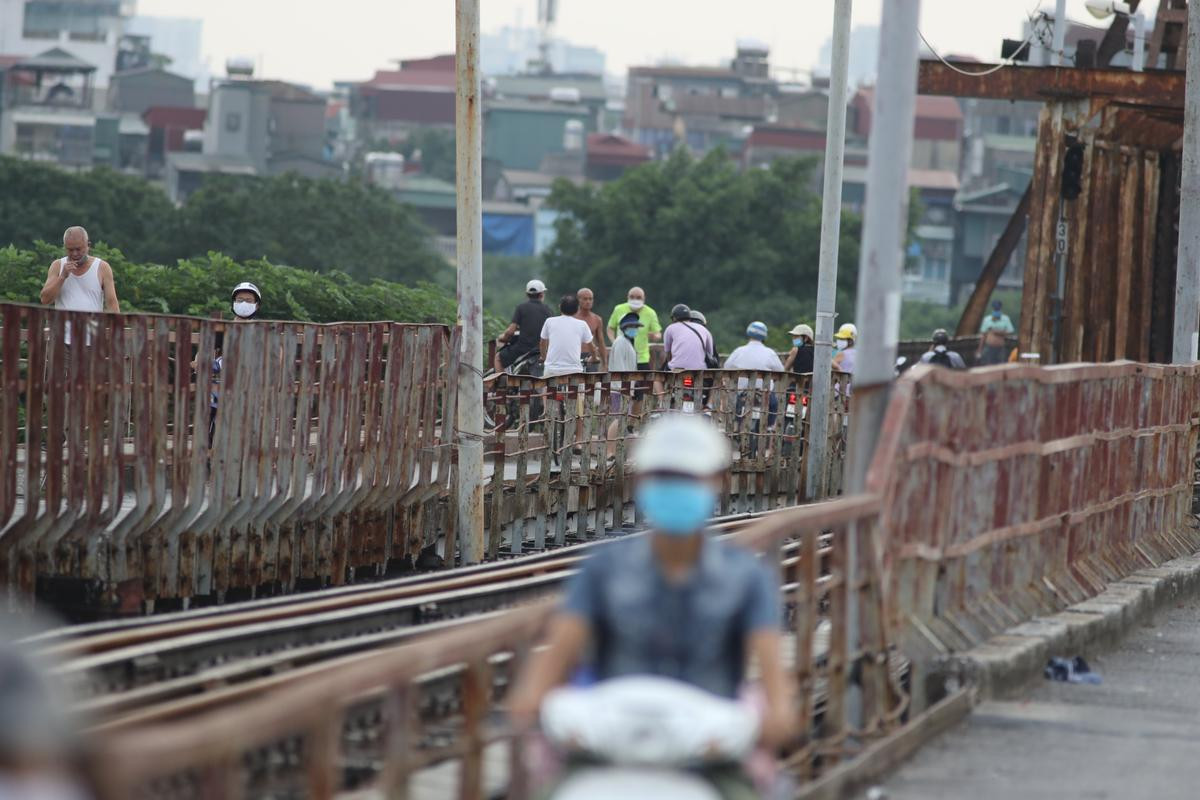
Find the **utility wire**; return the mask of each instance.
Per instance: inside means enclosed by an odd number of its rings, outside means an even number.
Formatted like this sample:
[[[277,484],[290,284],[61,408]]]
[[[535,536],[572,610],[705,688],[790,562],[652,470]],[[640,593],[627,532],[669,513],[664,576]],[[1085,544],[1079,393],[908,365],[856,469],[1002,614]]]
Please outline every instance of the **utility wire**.
[[[1045,14],[1041,14],[1037,20],[1030,17],[1032,23],[1030,33],[1026,39],[1013,53],[1009,58],[986,70],[976,71],[964,70],[946,60],[930,43],[923,33],[918,28],[918,35],[929,50],[941,63],[955,72],[970,77],[983,77],[997,72],[1003,68],[1013,66],[1016,59],[1030,44],[1038,33],[1037,24]]]

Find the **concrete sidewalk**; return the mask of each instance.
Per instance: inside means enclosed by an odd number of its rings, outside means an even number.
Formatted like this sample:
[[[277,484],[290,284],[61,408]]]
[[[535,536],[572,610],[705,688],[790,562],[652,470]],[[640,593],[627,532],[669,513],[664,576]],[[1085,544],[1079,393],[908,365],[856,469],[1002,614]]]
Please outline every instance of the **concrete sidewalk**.
[[[1139,798],[1195,798],[1200,796],[1200,598],[1186,598],[1160,611],[1152,623],[1132,630],[1116,648],[1088,658],[1090,666],[1104,678],[1100,686],[1044,682],[1035,686],[1024,698],[1013,701],[988,701],[978,706],[962,724],[924,746],[909,762],[882,784],[889,800],[926,800],[933,798],[1052,800]]]

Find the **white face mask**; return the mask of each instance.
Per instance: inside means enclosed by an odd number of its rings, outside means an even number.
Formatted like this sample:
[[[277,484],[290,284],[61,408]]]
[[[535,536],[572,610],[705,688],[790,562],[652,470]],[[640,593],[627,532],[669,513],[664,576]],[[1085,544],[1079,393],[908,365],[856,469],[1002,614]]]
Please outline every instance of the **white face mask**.
[[[257,304],[252,302],[244,301],[235,301],[232,307],[233,311],[238,317],[247,318],[253,315],[257,309]]]
[[[633,310],[637,311],[642,309],[645,305],[645,301],[640,299],[629,299],[628,302],[629,307]]]
[[[842,339],[835,340],[835,345],[838,350],[845,350],[848,346],[849,343],[848,340]]]

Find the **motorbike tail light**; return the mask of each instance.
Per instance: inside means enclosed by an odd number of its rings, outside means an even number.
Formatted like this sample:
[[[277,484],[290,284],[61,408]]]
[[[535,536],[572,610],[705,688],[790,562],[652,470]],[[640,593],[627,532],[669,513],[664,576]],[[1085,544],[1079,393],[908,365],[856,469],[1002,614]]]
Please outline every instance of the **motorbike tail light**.
[[[802,399],[802,405],[806,407],[809,403],[809,397],[807,396],[803,396]]]
[[[795,405],[797,398],[796,394],[790,393],[788,396],[788,404]]]
[[[692,388],[694,384],[694,379],[690,376],[685,376],[683,379],[683,384],[684,388]]]

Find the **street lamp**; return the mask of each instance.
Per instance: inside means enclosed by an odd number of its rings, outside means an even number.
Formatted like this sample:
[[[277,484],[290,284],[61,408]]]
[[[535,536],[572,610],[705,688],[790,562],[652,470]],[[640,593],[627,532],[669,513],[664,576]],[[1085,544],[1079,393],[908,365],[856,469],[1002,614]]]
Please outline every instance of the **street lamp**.
[[[1131,68],[1136,72],[1141,72],[1144,68],[1145,28],[1145,17],[1140,11],[1133,13],[1129,3],[1118,0],[1085,0],[1085,7],[1096,19],[1106,19],[1115,15],[1128,17],[1134,28],[1134,50]]]

